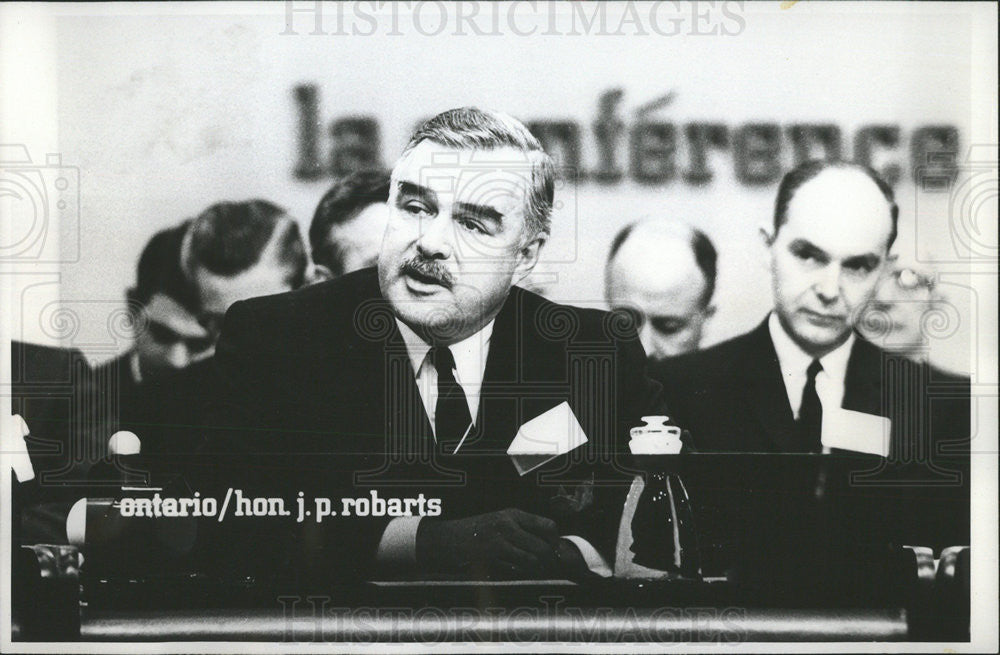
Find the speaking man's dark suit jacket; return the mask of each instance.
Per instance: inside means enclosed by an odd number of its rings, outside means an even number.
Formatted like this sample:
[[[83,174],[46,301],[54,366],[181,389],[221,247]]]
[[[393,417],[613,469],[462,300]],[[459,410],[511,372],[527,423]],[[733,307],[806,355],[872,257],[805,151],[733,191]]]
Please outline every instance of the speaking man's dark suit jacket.
[[[151,378],[144,380],[122,394],[114,429],[133,431],[140,439],[143,451],[151,449],[158,452],[172,451],[190,456],[200,442],[199,429],[206,421],[202,414],[218,385],[215,376],[215,365],[210,356],[180,369],[165,371]]]
[[[476,427],[457,454],[438,454],[414,379],[414,373],[390,306],[382,297],[374,267],[290,293],[237,303],[229,310],[215,356],[223,401],[212,422],[221,429],[208,430],[197,460],[201,471],[189,473],[194,486],[211,486],[221,495],[228,486],[293,499],[300,490],[309,503],[314,496],[332,497],[337,511],[340,497],[441,497],[443,518],[455,518],[513,507],[554,518],[563,534],[587,538],[611,562],[628,475],[621,471],[623,459],[613,455],[626,447],[629,429],[651,412],[659,412],[659,386],[645,376],[645,356],[634,331],[607,313],[555,304],[515,286],[494,322]],[[300,526],[291,518],[247,521],[258,549],[300,571],[345,578],[370,576],[377,545],[390,517],[335,517],[319,525],[309,519]],[[521,424],[567,401],[590,441],[583,447],[521,477],[506,454]],[[216,542],[231,548],[235,538]]]
[[[765,453],[760,456],[712,457],[689,477],[705,505],[702,526],[714,535],[708,540],[740,542],[761,567],[761,550],[773,547],[780,534],[789,550],[816,550],[818,542],[865,541],[944,546],[969,543],[969,381],[889,353],[857,336],[852,348],[845,377],[843,408],[890,418],[893,426],[889,458],[841,452],[822,458],[779,456],[775,454],[803,452],[765,319],[755,330],[705,350],[666,360],[650,373],[664,384],[664,399],[675,420],[691,432],[695,451],[710,453]],[[782,560],[786,572],[795,570]]]

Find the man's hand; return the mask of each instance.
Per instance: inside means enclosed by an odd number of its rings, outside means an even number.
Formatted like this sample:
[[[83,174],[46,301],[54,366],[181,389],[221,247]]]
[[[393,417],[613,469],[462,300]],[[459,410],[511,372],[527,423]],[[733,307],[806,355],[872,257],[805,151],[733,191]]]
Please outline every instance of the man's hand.
[[[422,520],[417,533],[416,548],[417,566],[428,572],[460,574],[475,579],[514,578],[536,578],[560,575],[565,566],[576,566],[581,557],[571,543],[560,540],[555,522],[550,519],[515,509],[507,509],[456,520]],[[567,562],[561,562],[561,556],[567,558]]]

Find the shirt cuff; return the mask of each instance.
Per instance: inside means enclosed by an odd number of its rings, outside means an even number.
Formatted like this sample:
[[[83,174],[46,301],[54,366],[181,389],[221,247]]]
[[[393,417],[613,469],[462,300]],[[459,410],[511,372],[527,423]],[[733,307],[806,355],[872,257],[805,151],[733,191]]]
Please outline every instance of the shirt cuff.
[[[399,517],[391,519],[383,533],[376,552],[376,562],[390,567],[411,566],[416,565],[416,540],[418,525],[422,517]]]
[[[589,569],[595,573],[602,577],[612,577],[612,570],[604,559],[592,545],[586,540],[581,537],[573,535],[561,537],[568,540],[577,547]]]

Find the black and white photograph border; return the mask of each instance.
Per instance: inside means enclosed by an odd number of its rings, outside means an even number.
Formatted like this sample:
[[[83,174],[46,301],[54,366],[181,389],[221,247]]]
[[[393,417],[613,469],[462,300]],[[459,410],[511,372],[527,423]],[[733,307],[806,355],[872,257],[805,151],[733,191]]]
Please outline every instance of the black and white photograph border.
[[[0,649],[4,652],[511,652],[835,652],[996,652],[998,645],[998,258],[997,5],[988,2],[662,1],[282,1],[271,2],[7,3],[0,5],[0,520]],[[840,600],[792,613],[692,591],[676,606],[616,606],[621,589],[655,599],[657,580],[627,545],[642,538],[623,519],[610,565],[585,538],[552,533],[594,576],[599,563],[632,586],[611,586],[604,614],[557,575],[525,584],[536,603],[505,604],[519,580],[495,580],[496,608],[458,584],[461,611],[416,602],[400,581],[405,608],[335,593],[283,591],[269,610],[247,609],[236,618],[209,610],[95,611],[101,598],[80,594],[83,535],[95,512],[186,512],[200,519],[241,511],[261,524],[356,512],[427,516],[449,502],[447,483],[367,487],[335,493],[253,497],[228,480],[218,493],[189,488],[178,509],[143,490],[101,505],[93,490],[98,475],[114,475],[115,491],[142,487],[144,470],[113,469],[154,442],[138,425],[180,435],[186,409],[216,390],[203,383],[163,369],[243,365],[241,348],[288,330],[288,357],[313,376],[305,351],[313,332],[291,328],[293,306],[248,299],[279,293],[316,301],[321,289],[369,289],[361,269],[379,263],[379,285],[397,314],[368,303],[353,316],[354,348],[382,349],[434,390],[405,399],[434,434],[446,387],[429,354],[422,369],[410,345],[390,354],[390,335],[434,342],[433,332],[409,332],[423,299],[442,288],[477,309],[490,303],[492,266],[508,247],[477,212],[416,248],[439,262],[396,254],[412,311],[388,293],[381,271],[405,217],[420,214],[422,241],[446,206],[423,206],[462,192],[474,207],[498,207],[538,183],[540,148],[550,157],[551,206],[531,196],[523,225],[536,225],[536,210],[551,220],[516,285],[532,328],[584,370],[602,357],[629,364],[623,342],[641,343],[650,377],[663,384],[667,423],[631,421],[632,434],[670,434],[694,459],[759,434],[717,417],[746,400],[690,387],[713,380],[720,356],[743,344],[731,369],[756,365],[744,344],[763,334],[788,378],[775,330],[794,348],[796,333],[784,320],[780,228],[796,221],[793,196],[817,198],[826,167],[790,184],[781,221],[775,206],[788,173],[814,160],[859,163],[834,175],[868,170],[898,214],[883,271],[862,302],[837,301],[844,317],[810,315],[807,337],[849,320],[851,339],[883,355],[881,374],[917,380],[881,397],[883,405],[917,403],[927,431],[947,427],[937,410],[963,396],[970,404],[968,443],[888,443],[860,449],[924,471],[904,487],[879,474],[853,477],[844,497],[924,487],[913,496],[929,503],[937,484],[965,485],[969,543],[909,548],[929,596],[927,622],[944,601],[970,604],[968,637],[944,643],[926,639],[913,609],[860,610]],[[411,137],[430,118],[459,107],[479,107],[494,128],[520,144],[502,161],[440,141],[400,191],[406,163],[422,156]],[[592,431],[620,379],[561,380],[538,392],[569,401],[566,439],[605,443]],[[551,466],[556,456],[507,452],[522,481],[534,477],[563,507],[585,506],[601,495],[600,478],[574,487],[558,476],[574,469]],[[666,474],[675,542],[669,577],[684,580],[681,494],[700,521],[726,521],[706,510],[714,489]],[[562,404],[540,415],[530,399],[513,399],[509,438],[531,442],[540,420],[551,430]],[[25,529],[46,584],[11,590]],[[445,305],[426,310],[455,349],[471,331]],[[491,368],[479,369],[480,416],[497,418],[487,390]],[[45,496],[35,524],[20,520],[22,500],[35,492]],[[501,344],[507,304],[477,335]],[[482,437],[473,412],[451,458]],[[803,372],[798,385],[825,400],[827,379]],[[160,406],[134,423],[128,404],[151,395]],[[804,423],[810,399],[789,394],[790,422]],[[156,546],[184,550],[194,538],[178,528]],[[967,480],[936,460],[968,453]],[[857,283],[868,264],[845,259],[837,273]],[[467,370],[457,356],[450,389],[468,393]],[[626,513],[643,504],[642,486],[624,484]],[[392,475],[369,459],[354,475]],[[329,412],[351,429],[370,428],[345,412]],[[703,546],[700,577],[710,581],[711,549]],[[309,422],[275,426],[261,421],[259,429],[309,430]],[[830,453],[826,411],[817,452]],[[859,420],[844,388],[844,421]],[[135,580],[104,593],[138,594]],[[387,364],[381,393],[397,393]],[[535,360],[518,341],[511,360]],[[400,199],[420,187],[418,210]],[[635,477],[637,471],[615,458],[611,468]],[[591,321],[604,328],[603,341],[589,338]],[[852,208],[866,195],[845,185]],[[165,328],[174,340],[169,351],[156,339]],[[16,612],[36,603],[28,626]],[[802,254],[820,268],[829,254]],[[253,335],[238,333],[267,313]],[[178,602],[196,588],[177,584]],[[760,458],[760,441],[742,450]],[[91,556],[92,569],[114,559]],[[947,585],[969,583],[967,596]]]

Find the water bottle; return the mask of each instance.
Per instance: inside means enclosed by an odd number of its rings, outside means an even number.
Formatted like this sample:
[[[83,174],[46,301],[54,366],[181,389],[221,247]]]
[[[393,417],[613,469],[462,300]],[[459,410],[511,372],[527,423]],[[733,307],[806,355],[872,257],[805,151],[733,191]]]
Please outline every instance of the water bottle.
[[[669,418],[665,416],[642,417],[645,425],[631,429],[630,449],[638,466],[646,470],[645,483],[638,500],[631,525],[633,542],[634,564],[696,580],[701,577],[701,566],[696,529],[691,502],[681,477],[676,473],[674,465],[682,447],[680,427],[669,425]]]

